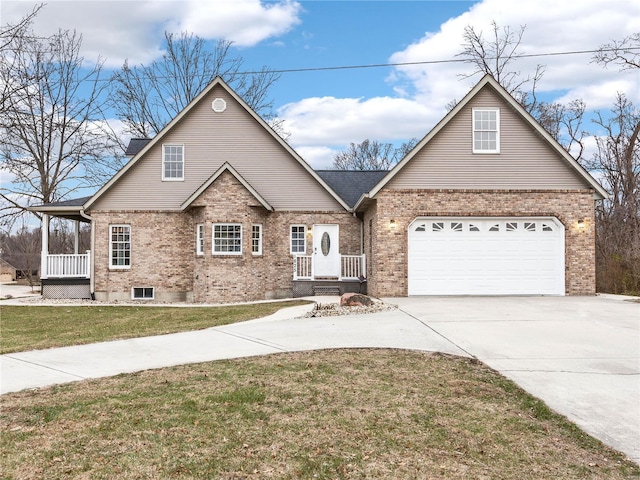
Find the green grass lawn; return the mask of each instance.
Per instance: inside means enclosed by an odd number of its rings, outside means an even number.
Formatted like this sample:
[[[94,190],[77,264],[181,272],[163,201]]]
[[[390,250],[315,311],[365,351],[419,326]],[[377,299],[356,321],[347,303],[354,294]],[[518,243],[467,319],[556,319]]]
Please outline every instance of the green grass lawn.
[[[91,306],[4,306],[0,303],[0,353],[4,353],[90,343],[104,341],[170,333],[207,328],[267,316],[285,307],[305,304],[307,301],[285,301],[279,302],[210,307]]]
[[[71,478],[104,479],[268,479],[452,479],[553,480],[638,479],[640,468],[589,436],[494,371],[471,359],[416,352],[362,349],[293,353],[168,368],[0,396],[0,469],[5,479],[48,479]]]

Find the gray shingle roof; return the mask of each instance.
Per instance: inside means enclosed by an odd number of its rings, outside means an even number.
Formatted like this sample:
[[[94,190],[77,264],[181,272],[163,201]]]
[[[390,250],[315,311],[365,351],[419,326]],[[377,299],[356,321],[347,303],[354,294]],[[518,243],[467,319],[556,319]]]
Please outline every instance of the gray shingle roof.
[[[353,208],[363,194],[368,192],[389,172],[385,170],[357,171],[353,170],[317,170],[316,172],[346,203]]]
[[[129,143],[126,149],[125,154],[127,156],[134,156],[146,146],[152,139],[146,138],[132,138]]]
[[[45,204],[48,207],[79,207],[83,205],[92,197],[90,195],[85,197],[77,198],[73,199]]]

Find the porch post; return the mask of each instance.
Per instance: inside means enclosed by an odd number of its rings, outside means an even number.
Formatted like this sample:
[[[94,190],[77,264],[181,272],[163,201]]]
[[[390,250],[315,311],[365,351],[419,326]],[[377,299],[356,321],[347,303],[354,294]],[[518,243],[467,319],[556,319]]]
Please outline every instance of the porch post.
[[[79,250],[79,238],[80,224],[79,220],[75,220],[75,227],[74,248],[74,254],[78,256]]]
[[[40,278],[44,279],[48,278],[47,265],[47,258],[49,251],[49,246],[48,242],[49,238],[49,217],[46,213],[42,215],[41,230],[41,255]]]

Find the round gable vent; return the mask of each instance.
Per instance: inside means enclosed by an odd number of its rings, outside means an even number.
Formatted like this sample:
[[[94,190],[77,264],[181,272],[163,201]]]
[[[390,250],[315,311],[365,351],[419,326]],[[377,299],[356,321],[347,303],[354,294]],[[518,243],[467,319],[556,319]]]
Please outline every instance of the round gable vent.
[[[221,98],[217,98],[213,100],[212,104],[212,108],[214,112],[221,113],[225,111],[227,106],[226,101]]]

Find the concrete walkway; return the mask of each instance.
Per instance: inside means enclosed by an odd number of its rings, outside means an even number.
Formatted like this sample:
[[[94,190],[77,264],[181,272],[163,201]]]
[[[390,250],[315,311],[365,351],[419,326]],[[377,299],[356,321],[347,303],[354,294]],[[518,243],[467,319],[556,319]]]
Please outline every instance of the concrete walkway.
[[[503,374],[596,437],[640,463],[640,304],[627,301],[621,297],[600,296],[596,297],[419,297],[384,299],[400,306],[399,310],[366,315],[313,318],[300,318],[312,307],[306,306],[288,308],[266,318],[198,331],[54,349],[7,354],[0,357],[0,393],[168,366],[274,353],[315,349],[372,347],[413,349],[476,357]],[[337,301],[337,297],[316,299],[321,302]]]

